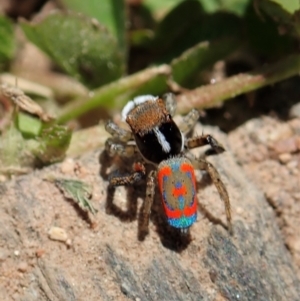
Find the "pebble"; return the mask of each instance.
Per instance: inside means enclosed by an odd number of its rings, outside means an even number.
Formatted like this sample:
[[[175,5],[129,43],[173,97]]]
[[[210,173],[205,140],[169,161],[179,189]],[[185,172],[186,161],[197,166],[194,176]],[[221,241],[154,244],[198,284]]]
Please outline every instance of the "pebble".
[[[122,282],[121,286],[121,290],[123,294],[128,295],[130,294],[131,290],[129,286],[126,282]]]
[[[297,137],[294,136],[292,137],[278,141],[277,142],[273,144],[273,148],[276,153],[278,154],[287,153],[291,153],[296,152],[298,147],[297,144]]]
[[[300,134],[300,118],[295,118],[289,121],[288,122],[289,125],[295,134],[298,135]]]
[[[72,245],[72,241],[69,237],[66,241],[66,245],[69,247],[73,246]]]
[[[51,240],[55,240],[65,242],[68,240],[68,235],[66,231],[62,228],[58,227],[51,227],[49,231],[48,232],[49,237]]]
[[[298,104],[293,105],[290,110],[289,113],[290,117],[300,117],[300,103],[296,103]]]
[[[46,250],[42,249],[37,249],[35,253],[37,258],[41,258],[46,252]]]
[[[297,169],[298,163],[296,160],[292,160],[292,162],[290,159],[287,165],[287,166],[290,170]]]
[[[282,164],[286,164],[287,163],[292,159],[292,155],[289,153],[283,153],[279,155],[279,160]]]
[[[72,174],[74,172],[75,166],[75,162],[72,158],[68,158],[62,162],[61,167],[61,172],[65,174]]]
[[[293,132],[291,128],[288,124],[280,124],[279,126],[275,126],[270,132],[268,136],[268,141],[272,142],[273,140],[274,142],[277,141],[284,140],[285,138],[290,137],[293,135]]]
[[[27,263],[23,261],[24,262],[20,262],[18,265],[18,269],[19,271],[24,273],[25,272],[28,270],[28,264]]]
[[[291,248],[297,252],[299,252],[300,254],[300,239],[298,237],[294,237],[294,236],[290,238],[287,241],[288,244],[290,248]]]

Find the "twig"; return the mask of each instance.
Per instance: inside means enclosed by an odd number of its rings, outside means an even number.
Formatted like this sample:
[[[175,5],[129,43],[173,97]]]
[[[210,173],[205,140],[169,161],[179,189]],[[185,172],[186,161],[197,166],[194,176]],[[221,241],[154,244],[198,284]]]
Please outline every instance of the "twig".
[[[292,55],[271,65],[266,66],[250,73],[246,73],[233,76],[215,84],[204,86],[201,87],[180,95],[177,97],[178,103],[178,112],[182,113],[186,113],[193,108],[203,109],[208,108],[215,107],[223,102],[239,95],[245,93],[258,89],[265,86],[270,85],[296,75],[300,73],[300,54],[296,55]]]
[[[140,72],[134,74],[121,79],[117,81],[104,86],[98,89],[93,92],[93,96],[87,99],[81,99],[66,106],[58,118],[58,122],[63,123],[73,119],[89,111],[98,107],[112,108],[116,108],[116,106],[125,105],[122,101],[126,101],[126,96],[120,99],[120,96],[125,94],[128,98],[128,94],[139,87],[158,77],[163,77],[158,79],[162,83],[167,87],[166,83],[171,71],[170,67],[167,65],[161,65],[161,66],[149,68]]]

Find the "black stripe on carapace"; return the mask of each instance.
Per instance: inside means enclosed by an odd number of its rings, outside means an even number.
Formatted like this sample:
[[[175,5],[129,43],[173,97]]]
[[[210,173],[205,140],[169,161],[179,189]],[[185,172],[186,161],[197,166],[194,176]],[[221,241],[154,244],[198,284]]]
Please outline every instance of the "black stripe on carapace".
[[[182,135],[179,129],[175,123],[171,118],[170,121],[163,123],[158,127],[159,131],[163,134],[166,140],[170,146],[170,151],[166,153],[158,140],[156,135],[152,130],[142,136],[138,134],[134,134],[136,143],[141,153],[145,159],[154,163],[158,164],[162,161],[180,154],[182,147]]]

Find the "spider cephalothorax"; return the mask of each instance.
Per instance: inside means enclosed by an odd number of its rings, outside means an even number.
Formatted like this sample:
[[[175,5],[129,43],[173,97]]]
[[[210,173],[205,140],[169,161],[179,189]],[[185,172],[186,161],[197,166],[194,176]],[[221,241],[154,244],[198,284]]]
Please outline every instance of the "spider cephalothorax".
[[[183,150],[183,145],[184,139],[178,127],[173,120],[170,114],[167,110],[163,99],[149,95],[145,95],[134,98],[136,99],[127,103],[122,112],[123,119],[127,122],[131,129],[137,146],[143,157],[148,161],[158,164],[162,161],[178,154]]]
[[[193,110],[183,118],[183,122],[178,126],[172,118],[176,108],[176,101],[172,94],[167,94],[161,98],[150,95],[139,96],[128,102],[122,112],[122,117],[130,127],[131,131],[124,130],[111,121],[106,124],[106,130],[114,137],[108,139],[106,143],[106,150],[109,155],[132,156],[138,153],[142,156],[138,162],[133,165],[133,170],[131,174],[122,176],[111,176],[110,185],[115,186],[132,184],[147,176],[147,184],[144,210],[143,214],[144,218],[143,230],[147,232],[150,213],[153,201],[156,183],[157,182],[167,220],[170,226],[180,229],[184,232],[197,220],[197,187],[194,169],[205,170],[210,176],[225,204],[229,232],[232,231],[230,203],[227,191],[217,171],[212,164],[207,161],[204,155],[197,159],[189,153],[189,149],[210,144],[212,153],[217,154],[224,151],[223,146],[210,135],[204,135],[191,138],[185,138],[186,134],[193,128],[199,117],[198,110]],[[156,167],[147,173],[144,164],[150,164]]]

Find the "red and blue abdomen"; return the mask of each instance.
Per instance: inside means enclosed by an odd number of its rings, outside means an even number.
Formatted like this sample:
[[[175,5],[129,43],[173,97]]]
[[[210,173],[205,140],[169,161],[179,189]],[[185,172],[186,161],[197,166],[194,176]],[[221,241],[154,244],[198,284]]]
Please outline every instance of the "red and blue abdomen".
[[[196,187],[196,183],[194,169],[191,163],[187,158],[181,157],[175,157],[170,159],[162,161],[159,165],[157,174],[160,193],[168,223],[173,227],[182,229],[190,227],[197,219],[197,208]]]

